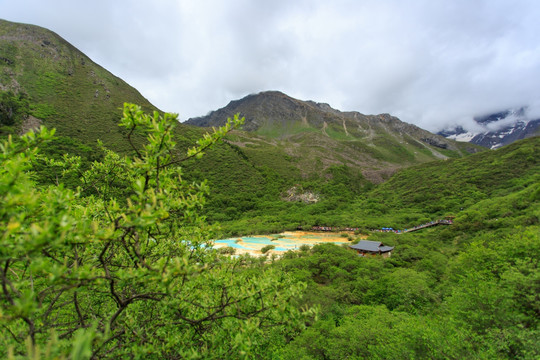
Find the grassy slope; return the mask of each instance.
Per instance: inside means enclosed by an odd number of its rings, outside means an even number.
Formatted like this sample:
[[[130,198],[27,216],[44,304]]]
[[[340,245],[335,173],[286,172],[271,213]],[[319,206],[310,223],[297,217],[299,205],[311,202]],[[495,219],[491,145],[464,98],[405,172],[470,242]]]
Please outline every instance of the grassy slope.
[[[277,127],[269,121],[258,131],[270,136],[241,132],[234,133],[228,142],[213,149],[198,164],[186,164],[186,176],[194,180],[208,179],[212,190],[208,209],[211,221],[243,220],[248,223],[236,223],[237,230],[254,231],[252,224],[257,219],[267,219],[257,224],[256,229],[288,227],[330,222],[346,225],[359,222],[349,216],[348,202],[371,188],[370,181],[379,181],[389,176],[397,167],[433,160],[432,151],[410,136],[405,136],[402,143],[391,133],[383,131],[370,132],[378,123],[360,126],[349,118],[344,127],[333,114],[316,112],[308,114],[307,124],[285,121],[289,128]],[[146,111],[156,109],[133,88],[98,65],[54,33],[39,27],[0,21],[0,47],[2,55],[0,77],[3,88],[27,94],[30,101],[30,113],[49,127],[57,127],[61,140],[47,151],[54,154],[73,153],[92,159],[96,156],[95,145],[97,139],[102,140],[108,147],[121,152],[129,150],[124,133],[116,125],[120,116],[120,109],[124,101],[139,103]],[[287,203],[280,200],[281,194],[293,185],[321,194],[324,200],[320,204],[308,205]],[[205,130],[179,124],[177,131],[178,146],[185,150]],[[437,149],[448,156],[463,156],[464,148],[450,150]],[[383,116],[381,126],[388,128],[396,125],[392,118]],[[286,216],[292,210],[293,216]],[[325,122],[328,126],[322,131]]]
[[[242,99],[232,101],[225,107],[215,111],[204,117],[188,120],[188,123],[204,126],[218,126],[223,124],[227,116],[239,113],[246,118],[245,133],[238,135],[235,144],[241,148],[247,156],[260,159],[260,153],[278,154],[284,160],[288,161],[305,177],[320,173],[332,166],[343,165],[362,171],[365,177],[372,182],[381,182],[397,169],[446,157],[455,158],[467,155],[471,152],[485,150],[473,145],[454,142],[432,134],[413,125],[407,124],[387,114],[377,115],[364,115],[357,112],[342,112],[333,109],[328,105],[298,100],[276,91],[269,91],[247,96]]]
[[[285,229],[294,229],[299,226],[308,227],[315,225],[337,226],[346,227],[350,226],[370,229],[383,227],[406,228],[444,216],[459,216],[465,210],[482,201],[512,194],[540,183],[540,164],[538,158],[540,151],[540,137],[523,140],[497,150],[480,153],[465,158],[439,161],[420,165],[401,170],[388,181],[374,187],[351,174],[348,168],[333,168],[332,180],[324,184],[306,181],[303,185],[325,194],[318,204],[287,203],[278,201],[260,201],[223,224],[224,228],[231,233],[249,233],[279,231]]]
[[[0,51],[3,55],[4,61],[0,63],[0,81],[4,89],[27,94],[31,105],[31,114],[42,121],[45,126],[57,128],[57,135],[76,138],[84,143],[93,144],[99,139],[121,151],[127,148],[121,129],[116,126],[121,115],[121,110],[123,102],[131,102],[139,104],[147,111],[156,110],[138,91],[94,62],[63,39],[50,31],[36,26],[20,24],[0,20]]]
[[[497,150],[473,155],[463,159],[456,159],[425,164],[402,170],[386,183],[382,184],[370,193],[360,202],[358,207],[365,209],[365,213],[372,211],[377,211],[381,214],[388,213],[394,213],[402,210],[410,213],[419,210],[439,216],[456,214],[462,209],[467,208],[482,200],[515,192],[540,181],[540,162],[538,158],[540,151],[540,137],[535,137],[517,142]],[[407,225],[400,222],[394,225]]]

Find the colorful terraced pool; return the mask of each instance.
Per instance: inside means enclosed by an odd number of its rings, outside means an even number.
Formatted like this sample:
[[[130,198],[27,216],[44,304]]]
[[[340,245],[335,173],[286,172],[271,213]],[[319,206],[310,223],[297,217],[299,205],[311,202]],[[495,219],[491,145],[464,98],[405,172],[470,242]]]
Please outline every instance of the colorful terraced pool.
[[[276,247],[267,253],[279,255],[290,250],[297,250],[303,245],[307,245],[311,246],[322,243],[333,243],[337,245],[348,242],[347,239],[335,233],[326,233],[312,232],[294,231],[292,232],[286,232],[279,234],[238,237],[220,240],[216,240],[214,244],[214,248],[219,248],[229,246],[235,248],[237,254],[249,253],[251,255],[262,255],[261,250],[264,246],[273,245]]]

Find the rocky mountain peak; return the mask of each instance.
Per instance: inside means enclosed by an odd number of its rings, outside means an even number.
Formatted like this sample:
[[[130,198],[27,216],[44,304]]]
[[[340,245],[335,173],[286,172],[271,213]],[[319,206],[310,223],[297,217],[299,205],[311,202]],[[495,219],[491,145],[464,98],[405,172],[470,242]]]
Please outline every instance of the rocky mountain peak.
[[[440,131],[438,134],[450,139],[459,141],[470,142],[482,146],[495,149],[521,139],[539,135],[540,133],[540,119],[530,119],[527,115],[527,107],[520,107],[513,109],[508,109],[480,116],[474,117],[475,127],[470,129],[463,126],[458,126]]]

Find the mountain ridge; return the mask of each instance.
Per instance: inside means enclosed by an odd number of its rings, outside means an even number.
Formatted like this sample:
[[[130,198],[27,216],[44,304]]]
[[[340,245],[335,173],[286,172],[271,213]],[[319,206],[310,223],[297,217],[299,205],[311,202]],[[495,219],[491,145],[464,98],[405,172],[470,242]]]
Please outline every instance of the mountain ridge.
[[[478,151],[479,147],[456,142],[431,133],[414,125],[403,122],[390,114],[366,115],[356,112],[342,112],[332,108],[329,104],[298,100],[278,91],[266,91],[256,94],[252,94],[240,99],[231,101],[227,106],[211,112],[206,116],[189,119],[184,123],[203,127],[222,126],[228,118],[239,112],[246,119],[244,129],[246,134],[231,142],[249,152],[258,141],[282,147],[288,155],[297,158],[297,164],[302,163],[302,168],[308,167],[307,162],[313,163],[319,161],[323,170],[332,164],[344,164],[362,169],[362,173],[373,181],[380,182],[396,169],[410,164],[462,156]],[[310,161],[303,161],[302,157],[307,157]],[[300,155],[300,148],[304,153]],[[333,160],[329,159],[331,153]]]
[[[355,138],[370,138],[370,133],[375,126],[386,129],[390,126],[394,132],[402,134],[415,135],[426,144],[445,149],[457,150],[461,145],[446,140],[441,136],[420,128],[415,125],[403,122],[396,117],[386,113],[374,115],[366,115],[356,111],[343,112],[333,108],[328,103],[320,103],[309,100],[304,101],[293,98],[279,91],[272,90],[248,95],[241,99],[231,101],[227,106],[211,112],[207,115],[188,119],[184,123],[203,127],[222,126],[228,118],[239,112],[246,120],[244,130],[260,134],[266,134],[268,128],[280,127],[286,129],[293,123],[301,124],[299,133],[303,125],[305,130],[310,128],[324,132],[331,125],[337,126],[346,137]],[[279,132],[276,137],[283,138],[293,135],[285,131]],[[470,152],[474,152],[473,147]]]

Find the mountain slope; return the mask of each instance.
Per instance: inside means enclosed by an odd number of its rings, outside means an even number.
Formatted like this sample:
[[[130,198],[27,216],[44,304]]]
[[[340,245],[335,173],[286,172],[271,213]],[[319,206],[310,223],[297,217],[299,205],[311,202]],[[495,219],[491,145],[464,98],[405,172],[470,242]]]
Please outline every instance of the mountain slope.
[[[222,125],[229,116],[239,113],[246,118],[245,129],[248,134],[239,134],[235,142],[249,157],[259,151],[271,152],[273,147],[281,148],[296,166],[305,176],[325,170],[334,165],[344,165],[361,170],[363,175],[371,181],[380,182],[386,178],[398,168],[415,164],[452,157],[459,157],[478,151],[478,147],[449,140],[404,122],[388,114],[374,115],[366,115],[356,112],[343,112],[333,109],[327,104],[298,100],[276,91],[268,91],[233,101],[223,108],[215,111],[204,117],[190,119],[185,123],[205,127]]]
[[[121,115],[121,110],[123,102],[131,102],[139,104],[146,110],[157,110],[138,91],[97,64],[58,35],[46,29],[36,26],[10,22],[0,19],[0,90],[24,95],[30,102],[30,115],[25,123],[17,125],[23,128],[34,127],[40,124],[56,128],[59,135],[76,138],[87,143],[94,143],[99,138],[107,144],[116,144],[118,150],[124,148],[121,131],[116,125]]]
[[[448,157],[460,157],[477,150],[474,145],[457,143],[402,122],[388,114],[368,116],[355,112],[346,113],[335,110],[325,104],[297,100],[278,92],[267,92],[249,96],[211,114],[206,125],[219,125],[229,116],[239,112],[246,117],[245,131],[236,131],[228,136],[226,141],[208,152],[200,162],[185,163],[185,177],[194,181],[208,179],[212,191],[208,208],[212,220],[223,220],[240,216],[247,211],[275,204],[289,206],[283,199],[288,190],[297,189],[293,198],[320,197],[324,204],[324,199],[349,198],[390,177],[397,169]],[[139,92],[101,67],[53,32],[36,26],[13,23],[1,20],[0,25],[0,89],[3,94],[10,91],[28,101],[28,114],[18,126],[18,131],[41,124],[57,128],[63,144],[54,143],[49,151],[55,154],[74,153],[92,159],[97,138],[113,150],[121,152],[131,149],[124,132],[117,126],[124,101],[140,104],[146,111],[155,109]],[[188,124],[198,122],[192,119],[187,125],[179,124],[176,133],[176,140],[181,151],[189,146],[206,130]]]
[[[540,137],[534,137],[518,141],[496,150],[484,152],[461,159],[454,159],[443,162],[435,162],[404,169],[369,194],[370,199],[377,199],[388,206],[401,209],[422,208],[434,213],[441,211],[454,212],[473,205],[482,200],[519,191],[528,186],[538,187],[540,179]]]
[[[267,204],[263,207],[248,209],[239,219],[223,224],[224,229],[233,234],[250,232],[255,233],[272,229],[279,232],[283,229],[308,228],[315,225],[321,226],[350,227],[364,229],[378,229],[385,227],[404,229],[448,216],[453,216],[470,224],[477,224],[476,231],[487,225],[491,229],[501,226],[508,226],[508,222],[518,222],[523,225],[539,225],[540,218],[540,136],[522,140],[496,150],[478,153],[464,158],[435,161],[399,170],[386,182],[365,188],[357,194],[346,193],[348,184],[336,184],[333,197],[327,195],[318,203],[307,205],[301,204],[277,205]]]

